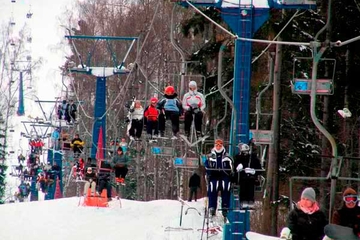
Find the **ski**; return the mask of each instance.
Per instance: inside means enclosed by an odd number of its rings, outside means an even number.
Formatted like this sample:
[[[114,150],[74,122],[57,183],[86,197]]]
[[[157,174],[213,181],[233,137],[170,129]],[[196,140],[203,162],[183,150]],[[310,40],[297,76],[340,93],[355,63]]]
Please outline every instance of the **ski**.
[[[164,231],[189,231],[193,230],[193,228],[189,228],[177,227],[166,227]]]
[[[198,231],[201,231],[205,233],[209,233],[215,235],[221,233],[222,233],[222,228],[219,226],[213,226],[215,227],[211,227],[202,229],[198,229]]]

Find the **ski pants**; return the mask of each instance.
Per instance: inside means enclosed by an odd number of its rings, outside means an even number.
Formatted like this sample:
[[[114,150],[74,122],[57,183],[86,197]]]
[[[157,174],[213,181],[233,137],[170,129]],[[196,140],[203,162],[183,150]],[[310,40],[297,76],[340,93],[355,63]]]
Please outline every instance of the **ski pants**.
[[[193,119],[194,119],[195,127],[196,131],[200,131],[201,133],[203,114],[201,111],[199,111],[196,113],[195,113],[192,111],[187,111],[185,112],[184,127],[185,133],[190,133],[190,129],[192,124]],[[194,118],[193,116],[194,114]]]
[[[164,114],[160,114],[159,117],[159,130],[162,132],[166,131],[165,130],[165,125],[166,121],[167,120],[170,119],[172,124],[172,131],[175,136],[179,131],[179,119],[180,115],[179,112],[169,111],[165,111],[165,117]],[[166,118],[166,120],[164,119]]]
[[[75,122],[76,120],[76,112],[71,112],[70,115],[72,121]]]
[[[207,190],[209,202],[209,208],[214,208],[216,211],[217,207],[217,200],[218,192],[221,191],[221,200],[222,204],[221,208],[225,209],[230,207],[230,194],[231,182],[229,178],[225,176],[222,180],[212,179],[210,179],[208,183]]]
[[[88,189],[91,187],[91,194],[94,195],[95,193],[96,186],[96,182],[92,180],[90,181],[86,181],[84,187],[84,195],[87,194]]]
[[[71,122],[71,117],[68,111],[65,111],[64,118],[65,121],[69,123]]]
[[[190,187],[190,190],[189,201],[192,201],[193,195],[196,202],[197,200],[197,191],[198,187]]]
[[[241,178],[240,181],[240,185],[239,198],[241,202],[246,201],[250,201],[254,202],[254,195],[255,183],[255,179],[251,179]]]
[[[159,124],[158,121],[155,121],[147,120],[146,128],[147,132],[147,134],[154,135],[152,134],[157,135],[158,135]]]
[[[114,167],[115,173],[115,177],[120,178],[125,178],[128,171],[128,168],[125,166],[116,166]]]
[[[330,238],[334,240],[340,240],[344,239],[349,240],[359,240],[360,238],[355,235],[352,228],[338,225],[334,224],[329,224],[325,226],[324,231],[325,235]]]
[[[129,134],[130,136],[140,138],[142,133],[143,127],[143,120],[141,119],[142,120],[133,119],[131,122],[131,128],[129,130]]]

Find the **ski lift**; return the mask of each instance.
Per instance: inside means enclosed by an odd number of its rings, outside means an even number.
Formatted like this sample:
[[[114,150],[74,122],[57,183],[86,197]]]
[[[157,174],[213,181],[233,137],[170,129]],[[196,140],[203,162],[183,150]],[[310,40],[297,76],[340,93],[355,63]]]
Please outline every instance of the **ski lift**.
[[[14,177],[18,177],[21,176],[22,170],[23,172],[24,166],[22,165],[12,165],[11,167],[11,171],[9,175]]]
[[[291,89],[294,94],[302,94],[309,95],[311,94],[312,76],[307,73],[312,71],[309,66],[313,58],[307,57],[296,57],[293,61],[293,78],[291,81]],[[329,58],[323,58],[318,60],[320,60],[316,77],[316,95],[332,95],[334,92],[334,80],[336,65],[336,60]]]

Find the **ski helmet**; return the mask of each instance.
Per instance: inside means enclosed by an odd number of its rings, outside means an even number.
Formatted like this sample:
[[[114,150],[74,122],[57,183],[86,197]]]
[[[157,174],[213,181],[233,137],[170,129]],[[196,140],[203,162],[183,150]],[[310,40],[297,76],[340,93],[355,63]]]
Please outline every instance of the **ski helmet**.
[[[220,139],[216,139],[215,141],[215,145],[218,144],[223,145],[223,140]]]
[[[165,89],[164,93],[167,95],[173,95],[175,92],[175,90],[173,86],[167,86]]]
[[[240,152],[243,153],[247,153],[251,150],[250,149],[249,145],[245,144],[239,144]]]
[[[194,81],[190,81],[189,83],[189,87],[193,87],[197,88],[197,83]]]
[[[157,103],[158,101],[159,100],[155,97],[152,97],[150,100],[151,103]]]

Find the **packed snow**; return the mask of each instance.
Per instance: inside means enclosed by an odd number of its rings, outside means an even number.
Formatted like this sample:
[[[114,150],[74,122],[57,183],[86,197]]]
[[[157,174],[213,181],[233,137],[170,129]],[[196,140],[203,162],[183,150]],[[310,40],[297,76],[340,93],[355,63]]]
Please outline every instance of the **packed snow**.
[[[183,207],[182,223],[180,227],[181,202],[173,200],[159,200],[147,202],[134,201],[123,199],[121,201],[114,199],[110,202],[108,208],[88,207],[82,206],[82,199],[76,197],[53,200],[16,203],[0,205],[0,215],[2,218],[0,235],[0,239],[13,240],[60,240],[69,239],[103,240],[112,239],[137,240],[186,240],[201,239],[201,233],[204,217],[204,199],[201,199],[196,202],[187,202]],[[222,239],[222,234],[219,233],[210,239]],[[206,239],[206,232],[202,239]]]

